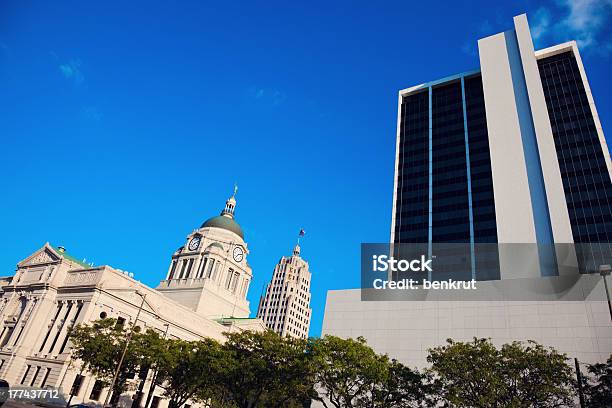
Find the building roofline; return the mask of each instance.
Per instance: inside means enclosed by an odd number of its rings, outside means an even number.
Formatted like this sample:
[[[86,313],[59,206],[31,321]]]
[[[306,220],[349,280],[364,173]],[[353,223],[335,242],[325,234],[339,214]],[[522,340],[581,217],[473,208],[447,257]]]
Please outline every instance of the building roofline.
[[[478,74],[482,71],[479,69],[474,69],[427,82],[400,90],[399,93],[400,97],[434,86],[460,79],[462,77],[466,77]],[[577,48],[577,44],[575,40],[570,41],[555,45],[535,51],[536,59],[538,59],[571,50],[575,51]]]
[[[473,70],[467,71],[445,77],[418,85],[403,89],[399,91],[400,97],[405,96],[414,92],[432,87],[440,84],[457,80],[461,78],[478,74],[482,71],[479,69],[475,69]]]
[[[552,56],[558,54],[571,50],[576,54],[577,48],[577,44],[575,40],[551,46],[543,49],[537,50],[535,52],[536,59],[540,59],[546,57]]]

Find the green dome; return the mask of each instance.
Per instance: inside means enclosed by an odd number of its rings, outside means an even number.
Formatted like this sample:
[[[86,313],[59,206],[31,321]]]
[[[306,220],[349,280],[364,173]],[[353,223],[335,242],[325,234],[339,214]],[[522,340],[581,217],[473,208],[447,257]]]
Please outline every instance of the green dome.
[[[226,216],[221,215],[210,218],[201,225],[201,228],[213,227],[228,230],[236,234],[241,238],[244,239],[244,235],[242,230],[239,224],[231,218]]]

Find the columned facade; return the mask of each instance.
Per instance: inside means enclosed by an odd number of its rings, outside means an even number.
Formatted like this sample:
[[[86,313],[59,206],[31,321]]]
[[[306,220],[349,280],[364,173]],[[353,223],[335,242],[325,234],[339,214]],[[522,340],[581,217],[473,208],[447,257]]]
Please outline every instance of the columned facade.
[[[70,256],[63,247],[53,247],[48,243],[18,264],[14,276],[0,279],[0,378],[5,379],[12,386],[57,387],[67,396],[72,388],[74,392],[72,403],[102,403],[108,390],[90,374],[80,370],[80,363],[71,359],[71,345],[68,335],[69,330],[76,325],[89,323],[102,318],[113,318],[126,327],[137,326],[142,330],[152,329],[169,338],[192,340],[210,338],[225,341],[224,333],[233,330],[265,330],[262,320],[249,318],[249,309],[246,297],[252,273],[246,261],[247,247],[240,227],[213,218],[188,236],[186,245],[174,253],[168,276],[160,284],[158,291],[137,281],[125,272],[108,266],[93,266]],[[162,391],[159,386],[150,407],[164,407],[166,403],[161,396]],[[130,393],[119,397],[119,406],[131,406],[132,398]],[[223,212],[233,214],[235,201],[232,196]],[[144,393],[148,392],[151,374],[146,372]],[[134,320],[142,305],[138,320]]]
[[[247,244],[244,240],[244,233],[234,217],[236,203],[235,196],[228,199],[224,208],[220,215],[209,219],[202,224],[200,228],[188,235],[184,245],[173,254],[166,279],[160,282],[157,290],[172,299],[209,318],[248,317],[250,313],[249,304],[246,298],[252,278],[252,271],[247,261],[249,252]]]

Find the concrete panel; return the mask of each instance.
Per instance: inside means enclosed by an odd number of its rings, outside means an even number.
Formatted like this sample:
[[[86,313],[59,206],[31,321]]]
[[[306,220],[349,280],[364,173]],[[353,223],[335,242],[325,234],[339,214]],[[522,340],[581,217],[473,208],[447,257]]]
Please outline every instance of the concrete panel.
[[[514,22],[529,100],[535,130],[540,161],[544,180],[553,236],[556,243],[573,243],[572,233],[555,146],[545,98],[526,15],[524,14],[514,17]]]
[[[506,33],[501,33],[478,41],[489,137],[498,237],[499,243],[515,242],[535,243],[536,239],[530,194],[517,108],[506,42]]]
[[[461,300],[445,301],[426,301],[418,300],[401,302],[385,301],[361,301],[360,289],[328,291],[322,333],[346,337],[363,336],[378,353],[386,353],[410,366],[426,367],[427,349],[444,344],[447,338],[462,341],[471,341],[473,337],[490,338],[498,346],[516,340],[522,341],[533,340],[568,354],[569,358],[577,357],[584,363],[603,362],[612,352],[612,329],[605,299],[603,284],[599,276],[581,276],[575,285],[590,293],[587,301],[560,300],[566,298],[562,293],[554,301],[546,294],[536,294],[533,301],[489,301],[473,302],[470,294],[462,292]],[[520,279],[522,287],[540,286],[539,280],[558,281],[562,277]],[[364,318],[346,321],[341,316],[349,310],[359,311]],[[509,281],[480,282],[481,285],[511,285]],[[406,306],[399,309],[396,304]]]

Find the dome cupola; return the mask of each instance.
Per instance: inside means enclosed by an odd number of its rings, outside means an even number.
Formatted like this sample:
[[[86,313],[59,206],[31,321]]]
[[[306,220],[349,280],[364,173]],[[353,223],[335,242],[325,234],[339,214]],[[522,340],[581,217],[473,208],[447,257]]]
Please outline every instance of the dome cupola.
[[[234,215],[236,203],[235,196],[237,192],[237,186],[235,186],[233,195],[227,200],[224,208],[220,215],[209,219],[202,224],[200,228],[206,228],[210,227],[215,228],[219,228],[231,231],[237,235],[242,239],[244,239],[244,234],[239,224],[234,219]]]

